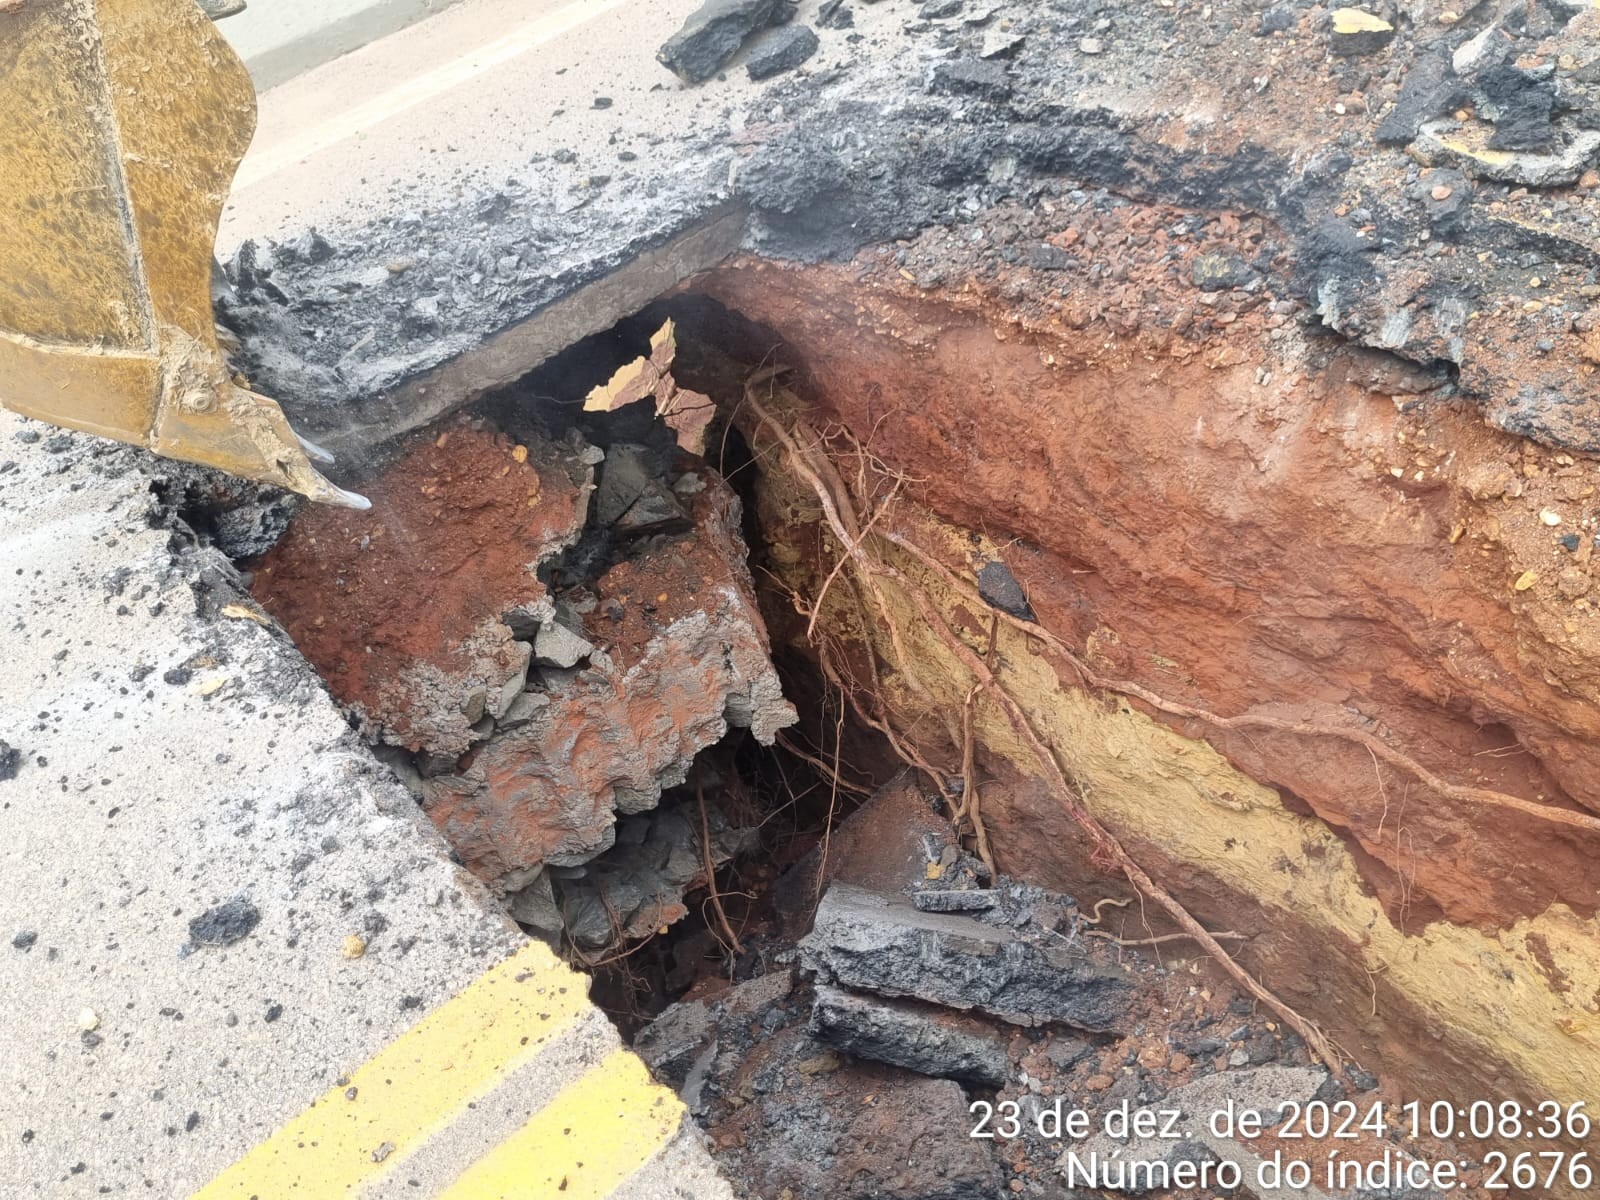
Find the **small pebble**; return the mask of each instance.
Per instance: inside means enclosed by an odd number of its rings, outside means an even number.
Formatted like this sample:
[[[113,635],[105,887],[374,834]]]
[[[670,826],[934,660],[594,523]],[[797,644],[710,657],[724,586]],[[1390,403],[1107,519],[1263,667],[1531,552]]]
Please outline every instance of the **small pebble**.
[[[1539,515],[1541,522],[1547,526],[1555,527],[1561,524],[1562,519],[1559,513],[1551,509],[1542,509]]]
[[[1086,55],[1098,55],[1104,52],[1104,44],[1099,38],[1085,37],[1079,41],[1079,50]]]
[[[344,939],[342,950],[343,957],[348,960],[354,960],[363,957],[367,948],[367,944],[361,937],[351,934]]]
[[[85,1008],[78,1014],[78,1027],[85,1032],[91,1032],[97,1029],[102,1021],[99,1016],[93,1009]]]
[[[1433,187],[1430,193],[1433,200],[1438,201],[1443,201],[1449,198],[1453,193],[1453,188],[1447,185],[1441,184]]]

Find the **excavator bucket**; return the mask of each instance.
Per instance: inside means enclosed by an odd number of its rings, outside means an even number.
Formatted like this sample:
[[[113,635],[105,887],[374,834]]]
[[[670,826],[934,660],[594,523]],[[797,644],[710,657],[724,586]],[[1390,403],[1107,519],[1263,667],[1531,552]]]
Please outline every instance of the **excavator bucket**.
[[[365,508],[367,502],[325,480],[310,464],[322,452],[297,438],[276,402],[236,384],[217,342],[210,292],[213,251],[224,200],[255,126],[255,98],[247,72],[194,0],[0,0],[0,404],[26,415],[297,491],[316,500]]]

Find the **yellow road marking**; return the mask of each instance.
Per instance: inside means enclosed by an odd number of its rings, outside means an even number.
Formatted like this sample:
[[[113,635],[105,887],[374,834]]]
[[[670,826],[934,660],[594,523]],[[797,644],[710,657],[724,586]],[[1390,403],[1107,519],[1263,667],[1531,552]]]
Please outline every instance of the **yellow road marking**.
[[[585,980],[561,963],[543,943],[534,941],[494,967],[403,1034],[350,1075],[347,1084],[335,1087],[194,1195],[193,1200],[282,1200],[285,1196],[322,1200],[347,1194],[379,1180],[463,1112],[467,1104],[493,1090],[505,1076],[526,1063],[589,1008]]]
[[[521,1128],[466,1171],[439,1200],[600,1200],[651,1159],[676,1133],[685,1110],[676,1094],[652,1081],[641,1061],[628,1050],[618,1050],[565,1089]]]

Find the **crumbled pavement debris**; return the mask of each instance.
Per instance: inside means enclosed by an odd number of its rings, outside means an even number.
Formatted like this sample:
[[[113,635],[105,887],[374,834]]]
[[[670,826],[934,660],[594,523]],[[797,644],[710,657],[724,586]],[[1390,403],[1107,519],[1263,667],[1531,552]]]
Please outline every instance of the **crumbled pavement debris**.
[[[1502,64],[1482,73],[1477,82],[1485,101],[1492,107],[1494,130],[1488,141],[1488,149],[1502,151],[1547,151],[1553,144],[1555,136],[1552,120],[1556,104],[1556,91],[1551,82],[1509,64]]]
[[[755,43],[746,61],[747,72],[751,80],[764,80],[800,66],[816,53],[820,45],[819,37],[810,27],[800,24],[789,24],[768,33]]]
[[[1329,48],[1333,54],[1341,56],[1362,56],[1374,54],[1385,47],[1395,37],[1396,29],[1391,23],[1362,8],[1345,7],[1333,9],[1329,15]]]
[[[821,1200],[837,1197],[984,1200],[1003,1194],[1051,1196],[1084,1194],[1061,1190],[1067,1152],[1099,1149],[1099,1143],[1041,1136],[1031,1118],[1060,1096],[1090,1112],[1095,1137],[1111,1110],[1171,1107],[1207,1117],[1231,1101],[1273,1112],[1282,1100],[1355,1098],[1377,1087],[1377,1079],[1352,1066],[1342,1082],[1311,1062],[1303,1044],[1251,1001],[1195,969],[1176,943],[1161,955],[1084,936],[1087,926],[1073,899],[999,877],[992,881],[993,908],[962,921],[962,936],[946,942],[934,934],[924,946],[931,968],[951,990],[972,989],[952,1006],[849,986],[822,966],[811,937],[803,942],[796,974],[794,947],[780,934],[747,931],[747,949],[767,972],[730,986],[725,976],[701,980],[636,1034],[633,1045],[656,1077],[679,1092],[731,1177],[747,1194]],[[957,845],[945,824],[885,837],[882,817],[901,829],[915,790],[900,782],[878,792],[837,833],[840,870],[883,891],[864,897],[872,912],[911,911],[899,898],[971,890],[975,860]],[[987,1018],[980,1012],[995,965],[997,938],[1062,948],[1083,961],[1125,972],[1124,1019],[1116,1033],[1092,1032],[1058,1020],[1026,1028]],[[1252,1147],[1211,1135],[1197,1119],[1194,1137],[1150,1146],[1148,1160],[1246,1161]],[[988,1140],[963,1136],[976,1119],[969,1105],[977,1099],[1019,1105],[1021,1136]],[[817,922],[826,939],[840,934],[826,899]],[[866,959],[880,939],[851,933],[845,936]],[[827,896],[861,891],[835,882]]]
[[[817,24],[825,29],[844,30],[854,26],[854,14],[846,0],[824,0],[817,12]]]
[[[1045,1138],[1026,1127],[1018,1138],[989,1141],[957,1135],[973,1127],[972,1101],[1015,1102],[1025,1126],[1058,1095],[1092,1112],[1096,1134],[1112,1108],[1170,1106],[1207,1115],[1230,1100],[1269,1107],[1286,1098],[1352,1098],[1377,1082],[1353,1069],[1347,1086],[1312,1065],[1303,1045],[1252,1002],[1195,969],[1174,945],[1160,955],[1091,937],[1073,899],[999,877],[986,890],[995,906],[960,921],[960,936],[926,943],[931,970],[964,995],[946,1003],[883,994],[839,981],[820,961],[812,933],[798,953],[780,934],[746,930],[748,950],[767,972],[730,986],[725,976],[700,981],[636,1035],[633,1045],[655,1076],[680,1093],[733,1180],[751,1195],[788,1195],[794,1200],[879,1197],[987,1200],[1002,1194],[1061,1195],[1064,1153],[1097,1147]],[[836,832],[840,870],[889,891],[865,897],[873,912],[913,912],[903,898],[972,893],[979,866],[940,822],[885,838],[883,820],[903,824],[916,790],[900,782],[882,790]],[[1006,938],[1060,949],[1126,980],[1119,1032],[1092,1032],[1058,1020],[1026,1027],[985,1017],[977,1000],[986,995]],[[858,932],[844,936],[877,979],[903,975],[898,949]],[[1238,1143],[1199,1137],[1155,1147],[1151,1157],[1225,1158],[1249,1152]],[[818,919],[826,940],[839,934],[826,900]],[[862,892],[836,881],[827,894]],[[914,1150],[897,1140],[917,1133]]]
[[[16,778],[19,772],[23,756],[22,751],[4,740],[0,740],[0,782],[5,782]]]
[[[1407,145],[1416,138],[1424,122],[1451,111],[1468,98],[1469,90],[1454,74],[1448,55],[1441,49],[1421,56],[1408,70],[1393,107],[1377,126],[1373,136],[1378,143],[1388,145]]]
[[[933,68],[928,86],[930,92],[941,94],[974,96],[993,102],[1003,101],[1013,93],[1014,86],[1004,62],[972,58],[940,63]]]
[[[248,899],[236,897],[208,910],[190,921],[188,927],[192,945],[202,947],[217,947],[229,945],[245,938],[256,928],[262,918],[259,911]]]
[[[777,0],[705,0],[701,7],[688,17],[681,29],[659,49],[657,60],[691,85],[711,78],[733,57],[752,34],[772,23],[783,7]]]
[[[1002,1087],[1007,1075],[1007,1037],[991,1025],[930,1006],[866,996],[825,985],[816,986],[811,1028],[824,1042],[854,1057],[885,1063],[933,1077],[951,1079],[977,1087]]]
[[[1003,561],[992,560],[982,564],[977,573],[979,595],[989,605],[1021,620],[1036,622],[1036,616],[1020,583]]]
[[[845,987],[891,997],[908,997],[962,1010],[975,1009],[1011,1023],[1027,1026],[1061,1022],[1100,1032],[1125,1030],[1133,981],[1125,971],[1111,964],[1098,965],[1047,942],[1033,942],[1007,927],[965,915],[923,912],[911,905],[847,885],[835,884],[822,899],[810,934],[799,944],[807,971]]]
[[[29,929],[17,930],[11,940],[11,944],[14,949],[25,951],[29,950],[36,944],[38,936],[36,931]]]
[[[1190,265],[1191,278],[1197,288],[1209,292],[1244,288],[1256,280],[1257,274],[1237,255],[1213,252],[1196,256]]]

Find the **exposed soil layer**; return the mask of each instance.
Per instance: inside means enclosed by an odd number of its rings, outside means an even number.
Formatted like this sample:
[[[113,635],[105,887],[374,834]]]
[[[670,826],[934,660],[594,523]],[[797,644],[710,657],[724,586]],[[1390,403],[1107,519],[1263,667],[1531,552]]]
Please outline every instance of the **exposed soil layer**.
[[[581,957],[650,935],[688,915],[684,893],[707,885],[711,871],[753,842],[754,811],[728,766],[698,760],[738,728],[766,746],[795,718],[772,665],[741,531],[742,503],[725,481],[698,457],[683,453],[650,405],[634,404],[574,421],[579,408],[510,401],[499,406],[504,425],[486,416],[463,418],[409,442],[370,482],[371,513],[308,510],[258,567],[254,588],[372,737],[412,752],[389,757],[465,866],[504,897],[513,916],[534,932],[569,943]],[[693,782],[656,813],[664,792],[689,783]]]
[[[461,752],[467,745],[466,704],[460,721],[428,720],[400,680],[422,687],[419,673],[431,667],[439,679],[457,679],[468,689],[507,675],[513,656],[510,631],[497,624],[502,612],[541,600],[546,593],[533,568],[575,540],[584,523],[588,500],[588,470],[569,449],[541,443],[531,448],[467,420],[411,438],[388,468],[365,485],[374,508],[360,513],[320,505],[303,511],[257,568],[254,596],[282,623],[342,703],[358,707],[386,740],[414,749]]]
[[[1592,656],[1600,643],[1586,572],[1593,549],[1596,467],[1498,435],[1444,395],[1408,395],[1412,377],[1381,362],[1231,324],[1195,342],[1119,335],[1106,322],[1069,337],[1029,330],[1009,307],[972,293],[934,298],[897,284],[889,269],[846,280],[838,270],[749,264],[713,274],[701,287],[781,334],[821,415],[852,430],[942,518],[997,542],[1044,628],[1087,650],[1098,673],[1139,682],[1171,700],[1230,716],[1267,706],[1286,721],[1380,731],[1442,777],[1570,810],[1600,811],[1600,673]],[[1498,927],[1559,901],[1592,915],[1597,874],[1592,833],[1432,796],[1349,741],[1259,730],[1237,735],[1183,721],[1182,731],[1210,739],[1250,775],[1283,789],[1361,843],[1395,915]]]
[[[654,808],[663,787],[681,784],[695,755],[722,740],[732,725],[749,728],[764,744],[794,718],[770,663],[739,531],[739,502],[726,484],[709,474],[690,504],[695,533],[670,540],[612,568],[596,581],[584,628],[606,659],[577,671],[552,673],[542,691],[549,701],[537,717],[492,739],[454,772],[423,784],[424,806],[473,870],[497,879],[543,862],[571,865],[610,847],[615,816]]]
[[[894,560],[935,589],[959,638],[1026,689],[1020,703],[1056,737],[1109,738],[1106,728],[1150,717],[1224,755],[1220,774],[1180,739],[1152,758],[1137,746],[1053,743],[1095,800],[1096,770],[1130,773],[1112,823],[1147,867],[1206,923],[1252,934],[1244,961],[1292,1004],[1327,1024],[1347,1051],[1392,1065],[1413,1093],[1469,1098],[1499,1087],[1533,1097],[1590,1047],[1583,1030],[1600,1006],[1593,961],[1600,780],[1600,639],[1590,573],[1597,523],[1596,462],[1493,431],[1443,376],[1317,335],[1294,320],[1298,306],[1255,285],[1218,287],[1190,251],[1147,253],[1152,230],[1172,226],[1122,202],[1084,197],[1074,211],[1020,217],[1009,233],[1015,248],[1087,239],[1128,249],[1113,285],[1086,296],[1017,254],[1000,272],[968,277],[958,241],[942,230],[862,256],[849,268],[742,262],[703,277],[681,311],[719,344],[795,366],[802,443],[824,446],[856,489],[888,553],[896,536],[926,548],[959,580],[996,561],[1017,581],[1040,636],[1022,621],[995,647],[996,613],[903,555]],[[977,732],[987,834],[1000,869],[1077,894],[1127,894],[1105,877],[1065,801],[998,718]],[[879,641],[881,687],[867,700],[949,778],[961,779],[961,686],[939,687],[938,646],[903,608],[914,670],[899,670],[867,603],[863,619],[825,610],[822,623],[836,671],[853,643]],[[781,588],[810,603],[842,554],[782,450],[746,412],[740,419],[763,463],[761,518]],[[1541,1032],[1524,1047],[1500,1040],[1504,1018],[1453,1012],[1444,976],[1385,974],[1408,938],[1435,964],[1477,945],[1485,982],[1499,971]],[[1271,242],[1271,228],[1216,217],[1215,250],[1248,260]],[[1220,829],[1238,827],[1195,860],[1176,850],[1169,824],[1198,816]],[[1176,786],[1200,802],[1204,814],[1138,810],[1140,762],[1151,798]],[[767,609],[779,642],[816,653],[803,616],[780,624],[777,604]],[[1345,887],[1376,898],[1383,931],[1349,918]],[[1264,805],[1292,817],[1267,840]],[[961,287],[916,279],[936,266]],[[853,669],[849,684],[872,692],[873,678]]]

